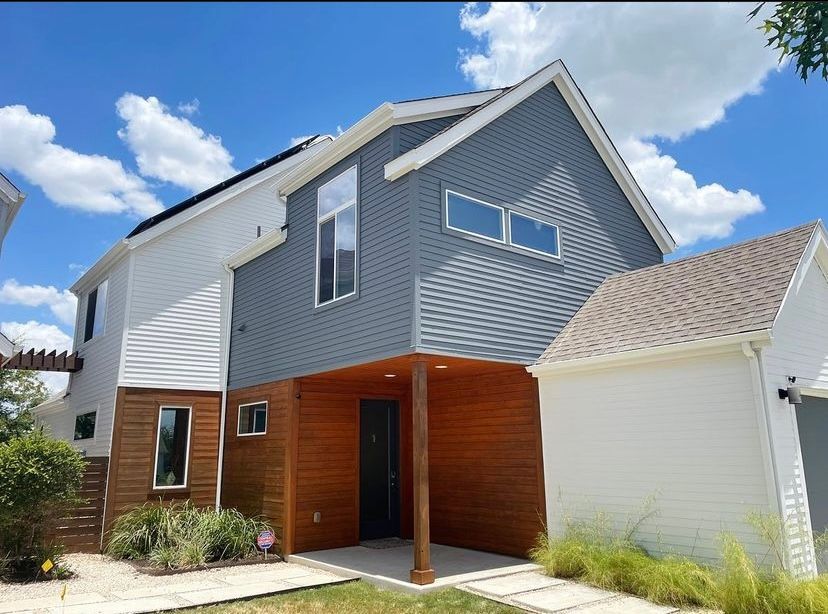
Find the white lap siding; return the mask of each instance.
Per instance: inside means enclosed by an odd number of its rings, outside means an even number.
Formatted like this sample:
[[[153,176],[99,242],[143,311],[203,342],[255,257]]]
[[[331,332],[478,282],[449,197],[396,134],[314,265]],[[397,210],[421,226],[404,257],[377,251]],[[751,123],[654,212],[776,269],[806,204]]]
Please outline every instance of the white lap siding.
[[[561,532],[564,519],[589,520],[598,512],[608,513],[619,530],[639,517],[648,498],[653,498],[652,515],[643,521],[635,537],[640,544],[655,554],[680,553],[709,562],[719,558],[719,537],[724,530],[735,535],[757,559],[765,560],[768,550],[745,519],[750,511],[770,512],[772,508],[766,477],[748,360],[736,349],[729,353],[682,359],[661,358],[657,362],[539,378],[548,518],[548,526],[553,534]]]

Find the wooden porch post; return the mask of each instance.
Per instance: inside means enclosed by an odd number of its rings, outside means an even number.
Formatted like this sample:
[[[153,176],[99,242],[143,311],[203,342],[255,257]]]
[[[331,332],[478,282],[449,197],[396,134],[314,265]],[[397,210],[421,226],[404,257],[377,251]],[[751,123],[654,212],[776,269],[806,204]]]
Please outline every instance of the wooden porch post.
[[[410,572],[411,583],[422,585],[433,583],[435,579],[435,571],[431,568],[430,557],[429,479],[428,474],[428,427],[427,358],[422,356],[414,356],[411,365],[412,387],[412,407],[413,427],[412,431],[413,449],[414,557],[414,567]]]

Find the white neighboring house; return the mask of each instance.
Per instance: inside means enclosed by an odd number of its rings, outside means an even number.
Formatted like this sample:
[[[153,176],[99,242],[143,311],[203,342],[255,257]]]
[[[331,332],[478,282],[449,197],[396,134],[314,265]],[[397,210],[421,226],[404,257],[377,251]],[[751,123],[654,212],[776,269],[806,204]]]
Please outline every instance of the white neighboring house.
[[[89,457],[108,457],[111,451],[116,397],[118,389],[145,389],[219,392],[223,391],[230,281],[222,261],[262,235],[277,234],[285,219],[285,205],[275,186],[286,173],[326,148],[332,137],[314,137],[141,223],[125,238],[118,242],[72,286],[71,291],[79,298],[73,347],[84,360],[83,369],[71,375],[64,399],[51,399],[33,410],[36,418],[56,437],[71,441]]]
[[[607,513],[619,525],[638,517],[648,497],[654,497],[653,516],[645,519],[636,535],[643,547],[658,553],[678,552],[711,562],[718,557],[720,535],[724,530],[737,536],[756,559],[768,566],[778,561],[747,520],[750,512],[771,513],[785,519],[784,566],[801,577],[817,571],[812,533],[828,529],[828,347],[828,237],[821,221],[766,237],[681,260],[610,277],[593,294],[530,370],[539,380],[548,530],[560,534],[567,520],[589,520],[597,512]]]
[[[5,237],[26,197],[27,196],[0,172],[0,252],[2,252],[2,245]]]

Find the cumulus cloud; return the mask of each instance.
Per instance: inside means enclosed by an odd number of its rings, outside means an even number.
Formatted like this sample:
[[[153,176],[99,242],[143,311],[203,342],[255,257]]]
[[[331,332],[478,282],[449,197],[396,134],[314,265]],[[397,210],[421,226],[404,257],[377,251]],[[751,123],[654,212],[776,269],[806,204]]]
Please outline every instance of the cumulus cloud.
[[[200,106],[200,102],[198,98],[195,98],[188,102],[180,102],[177,107],[180,112],[186,115],[190,116],[198,112]]]
[[[27,285],[21,285],[14,279],[7,279],[0,288],[0,303],[37,307],[45,306],[49,308],[58,320],[65,324],[70,325],[74,324],[77,305],[77,298],[68,290],[58,290],[55,286]]]
[[[655,137],[678,140],[723,120],[727,107],[746,95],[759,92],[765,76],[778,65],[775,55],[765,47],[761,33],[746,23],[745,7],[734,3],[619,3],[607,4],[585,3],[494,3],[485,7],[471,2],[460,11],[461,27],[481,42],[482,49],[463,52],[460,69],[478,87],[495,87],[516,82],[554,59],[563,59],[630,165],[634,175],[675,236],[686,246],[703,238],[727,236],[735,220],[763,209],[760,199],[746,190],[731,191],[717,184],[698,186],[693,177],[677,167],[675,159],[663,155],[649,142]]]
[[[56,326],[31,320],[26,322],[0,322],[0,331],[10,339],[26,349],[33,348],[37,349],[56,350],[58,354],[64,351],[71,351],[72,345],[72,338]],[[68,374],[59,373],[40,372],[39,375],[53,395],[67,386]]]
[[[233,157],[223,146],[219,137],[206,133],[186,118],[175,116],[156,96],[146,98],[127,92],[116,103],[117,114],[126,122],[126,126],[117,132],[119,136],[136,157],[139,171],[142,175],[168,182],[192,191],[201,191],[237,173],[232,165]]]
[[[0,168],[18,172],[30,183],[41,188],[48,198],[59,205],[94,213],[125,213],[141,217],[155,214],[164,209],[142,178],[126,170],[120,162],[101,155],[84,154],[55,143],[56,127],[48,116],[31,113],[25,105],[0,106]]]

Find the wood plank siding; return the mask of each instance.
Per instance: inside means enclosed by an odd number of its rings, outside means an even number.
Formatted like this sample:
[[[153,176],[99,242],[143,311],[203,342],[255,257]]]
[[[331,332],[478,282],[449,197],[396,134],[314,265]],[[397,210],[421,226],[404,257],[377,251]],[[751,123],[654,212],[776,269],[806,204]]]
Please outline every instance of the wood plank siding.
[[[189,499],[198,506],[211,506],[215,504],[221,395],[217,392],[207,392],[129,388],[120,387],[117,392],[114,428],[105,521],[107,529],[115,517],[125,510],[139,506],[148,501]],[[179,489],[154,490],[154,469],[159,412],[162,406],[192,406],[187,485]]]
[[[102,528],[108,464],[109,457],[86,457],[87,465],[84,471],[80,490],[78,495],[84,502],[58,521],[51,535],[57,542],[65,546],[67,552],[100,553],[101,532]]]

